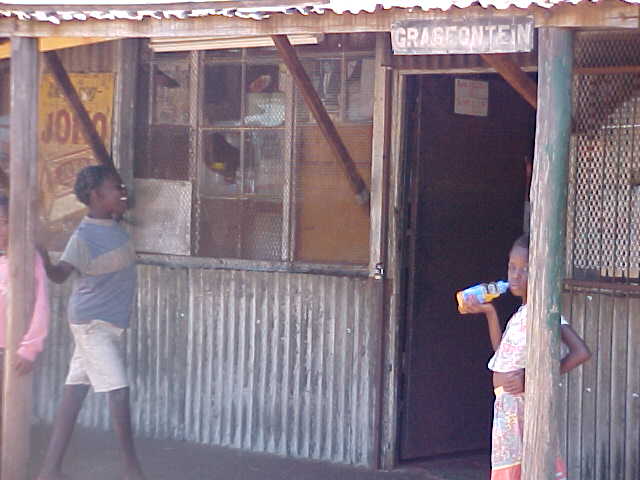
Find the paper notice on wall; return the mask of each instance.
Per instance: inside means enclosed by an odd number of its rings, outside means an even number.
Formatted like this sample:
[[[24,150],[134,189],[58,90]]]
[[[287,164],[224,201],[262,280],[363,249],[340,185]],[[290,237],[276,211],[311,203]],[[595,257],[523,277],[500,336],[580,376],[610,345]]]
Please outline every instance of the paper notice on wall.
[[[487,81],[482,81],[462,79],[455,79],[455,90],[454,113],[463,115],[484,116],[488,116],[488,100],[489,90]]]

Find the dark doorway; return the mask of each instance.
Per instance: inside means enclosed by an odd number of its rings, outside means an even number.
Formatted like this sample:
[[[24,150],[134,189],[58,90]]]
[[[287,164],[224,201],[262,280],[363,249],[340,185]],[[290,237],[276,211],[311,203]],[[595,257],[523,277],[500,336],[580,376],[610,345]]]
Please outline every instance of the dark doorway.
[[[536,112],[498,75],[422,75],[408,78],[408,118],[406,132],[408,145],[409,183],[408,227],[406,316],[400,427],[400,459],[406,461],[467,452],[489,450],[493,395],[490,375],[486,365],[492,353],[484,317],[458,315],[454,292],[476,283],[506,278],[506,261],[512,241],[522,232],[526,182],[525,165],[532,158]],[[487,82],[476,84],[489,90],[485,117],[481,100],[472,114],[455,113],[456,81],[462,79]],[[499,309],[504,319],[515,306],[515,300],[508,295],[501,299]]]

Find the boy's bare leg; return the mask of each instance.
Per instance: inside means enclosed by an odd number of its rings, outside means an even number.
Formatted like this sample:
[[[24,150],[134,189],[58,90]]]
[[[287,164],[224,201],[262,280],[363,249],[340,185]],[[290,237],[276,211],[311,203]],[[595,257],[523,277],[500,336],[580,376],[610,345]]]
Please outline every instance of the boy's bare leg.
[[[43,465],[38,480],[60,480],[69,478],[62,473],[62,462],[70,441],[76,421],[84,400],[89,389],[89,385],[64,385],[62,400],[55,418],[53,430]]]
[[[125,467],[124,480],[145,480],[135,449],[131,424],[129,388],[127,387],[109,392],[109,403],[113,424],[121,446],[124,458]]]

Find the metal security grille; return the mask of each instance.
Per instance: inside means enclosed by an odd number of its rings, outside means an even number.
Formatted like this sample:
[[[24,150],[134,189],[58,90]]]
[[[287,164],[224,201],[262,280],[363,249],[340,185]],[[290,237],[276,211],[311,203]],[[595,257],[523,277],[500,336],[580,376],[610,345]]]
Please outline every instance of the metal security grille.
[[[640,188],[638,184],[640,169],[640,47],[640,35],[625,33],[581,33],[576,35],[573,95],[573,125],[569,182],[568,251],[568,275],[576,280],[637,282],[639,278],[640,258]]]

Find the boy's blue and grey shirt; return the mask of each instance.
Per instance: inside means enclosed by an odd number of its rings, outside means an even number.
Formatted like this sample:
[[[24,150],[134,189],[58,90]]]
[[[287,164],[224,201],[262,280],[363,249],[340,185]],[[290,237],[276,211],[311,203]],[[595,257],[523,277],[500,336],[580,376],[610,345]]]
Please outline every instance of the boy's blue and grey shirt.
[[[129,235],[116,221],[108,219],[97,219],[85,217],[72,235],[60,260],[71,264],[77,272],[74,279],[73,288],[68,307],[69,323],[79,324],[88,323],[93,320],[101,320],[109,322],[121,328],[127,328],[135,295],[136,285],[135,250]]]

